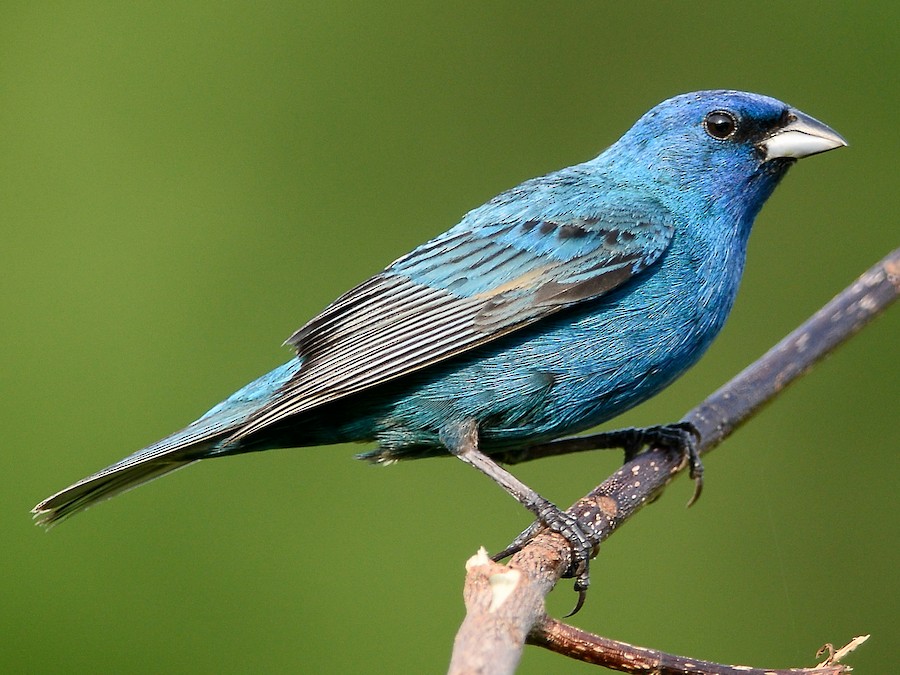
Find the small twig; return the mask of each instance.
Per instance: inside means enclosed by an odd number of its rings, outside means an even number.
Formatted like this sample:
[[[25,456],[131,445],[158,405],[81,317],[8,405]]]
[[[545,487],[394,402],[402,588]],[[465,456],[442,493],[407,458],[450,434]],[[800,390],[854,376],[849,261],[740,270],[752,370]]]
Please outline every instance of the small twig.
[[[727,665],[687,658],[633,645],[592,634],[550,618],[546,618],[529,633],[527,644],[536,645],[566,655],[578,654],[578,659],[587,663],[613,668],[622,672],[661,675],[839,675],[849,672],[849,667],[840,665],[837,660],[831,660],[810,668],[764,669]],[[850,651],[861,643],[859,637],[848,645]]]
[[[870,634],[854,637],[848,644],[836,650],[831,643],[825,645],[817,652],[816,656],[820,657],[827,652],[830,656],[816,667],[820,668],[840,663],[846,656],[868,640],[870,636]]]
[[[771,350],[682,418],[695,425],[701,435],[698,451],[707,453],[791,383],[888,307],[900,293],[900,248],[879,262]],[[569,546],[560,536],[545,533],[536,537],[510,560],[508,568],[491,563],[475,564],[469,567],[466,584],[467,615],[456,638],[450,673],[510,673],[518,662],[526,635],[545,618],[542,600],[569,566]],[[638,455],[567,511],[589,525],[584,529],[598,533],[599,544],[644,505],[655,499],[684,466],[683,458],[661,448],[655,448]],[[574,441],[564,439],[530,449],[528,459],[567,452],[565,444],[590,444],[590,436]],[[511,569],[520,572],[512,589],[505,588],[501,597],[496,593],[502,585],[492,586],[490,580]],[[567,655],[582,659],[582,652],[574,651]],[[520,603],[519,594],[527,594],[530,600]]]

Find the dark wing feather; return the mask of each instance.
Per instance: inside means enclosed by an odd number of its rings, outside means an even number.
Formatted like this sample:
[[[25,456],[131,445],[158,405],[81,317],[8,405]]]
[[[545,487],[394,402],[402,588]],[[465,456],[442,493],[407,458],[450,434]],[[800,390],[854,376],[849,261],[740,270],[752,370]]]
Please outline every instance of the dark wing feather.
[[[605,211],[603,216],[564,221],[548,220],[500,224],[467,230],[459,226],[422,246],[345,294],[288,339],[304,363],[274,401],[260,411],[229,440],[238,439],[285,418],[394,379],[472,349],[539,320],[566,307],[604,295],[657,261],[668,247],[674,232],[671,222],[658,214],[666,212],[657,204],[645,209],[624,208]]]

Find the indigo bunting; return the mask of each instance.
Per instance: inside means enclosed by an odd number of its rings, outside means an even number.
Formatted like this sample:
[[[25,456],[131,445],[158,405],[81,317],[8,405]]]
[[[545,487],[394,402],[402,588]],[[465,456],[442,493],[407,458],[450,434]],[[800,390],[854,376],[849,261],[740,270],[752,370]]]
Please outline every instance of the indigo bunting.
[[[283,447],[312,446],[353,441],[374,441],[378,446],[360,457],[380,463],[452,453],[487,473],[573,545],[573,575],[586,588],[589,538],[560,511],[492,461],[489,455],[542,442],[600,424],[660,391],[696,362],[720,330],[732,306],[744,265],[746,244],[755,216],[795,159],[847,145],[831,128],[775,99],[755,94],[720,90],[679,95],[654,107],[614,144],[594,159],[527,181],[466,214],[457,225],[412,251],[337,299],[286,340],[297,356],[233,394],[187,427],[66,488],[37,505],[33,511],[38,522],[49,525],[100,501],[201,459]],[[678,438],[685,430],[672,426],[655,428]]]

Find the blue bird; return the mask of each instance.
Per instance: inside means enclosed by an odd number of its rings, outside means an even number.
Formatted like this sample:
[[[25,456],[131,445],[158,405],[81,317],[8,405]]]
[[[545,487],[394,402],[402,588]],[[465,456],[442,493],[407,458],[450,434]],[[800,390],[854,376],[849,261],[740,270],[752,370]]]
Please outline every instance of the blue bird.
[[[466,214],[456,226],[412,251],[337,299],[287,340],[297,356],[238,391],[182,430],[70,486],[38,504],[32,513],[47,526],[98,502],[201,459],[283,447],[312,446],[353,441],[375,441],[376,448],[360,456],[377,463],[452,453],[485,472],[572,544],[576,588],[587,586],[588,537],[567,516],[497,465],[490,457],[596,426],[658,393],[697,361],[720,330],[736,298],[752,221],[795,159],[847,145],[831,128],[771,97],[721,89],[678,95],[649,110],[625,135],[596,158],[522,183]],[[654,427],[641,440],[655,438],[654,431],[684,436],[684,428]],[[694,475],[699,476],[699,462],[693,457]]]

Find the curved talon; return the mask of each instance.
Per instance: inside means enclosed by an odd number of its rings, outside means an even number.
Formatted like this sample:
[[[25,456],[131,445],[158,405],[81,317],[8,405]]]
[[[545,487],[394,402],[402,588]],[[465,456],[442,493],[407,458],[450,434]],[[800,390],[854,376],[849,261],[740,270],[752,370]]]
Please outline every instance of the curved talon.
[[[689,468],[689,475],[694,481],[694,491],[686,506],[689,507],[696,503],[702,493],[704,468],[699,453],[698,444],[702,440],[700,432],[692,422],[685,421],[672,424],[646,428],[640,431],[642,435],[641,440],[644,445],[657,444],[666,446],[681,453]]]
[[[694,482],[694,491],[686,506],[689,508],[697,501],[702,493],[703,487],[703,466],[699,458],[699,454],[697,454],[696,445],[691,442],[691,447],[694,455],[689,457],[688,461],[691,462],[690,475]],[[688,450],[689,454],[692,451]]]
[[[494,561],[498,562],[518,552],[541,531],[544,526],[542,521],[536,520],[524,530],[507,546],[501,551],[491,556]]]
[[[578,599],[574,608],[565,618],[572,616],[578,612],[583,606],[585,602],[590,581],[587,562],[586,563],[584,568],[577,578],[574,585],[574,589],[578,594]]]
[[[702,474],[694,477],[694,490],[691,497],[687,503],[685,507],[689,508],[695,504],[699,498],[702,493],[703,483]]]
[[[689,422],[683,422],[673,425],[682,430],[682,438],[681,440],[682,448],[689,466],[689,474],[694,482],[694,491],[687,505],[689,509],[699,498],[702,492],[703,486],[703,478],[704,468],[699,453],[698,445],[701,440],[701,436],[699,431],[693,423]]]
[[[511,545],[501,551],[490,556],[491,560],[498,563],[507,558],[517,553],[521,550],[522,546],[514,547]]]
[[[576,589],[575,589],[578,594],[578,598],[575,607],[567,614],[562,618],[568,618],[573,616],[581,610],[585,602],[587,593],[587,588],[579,589],[576,582]]]

